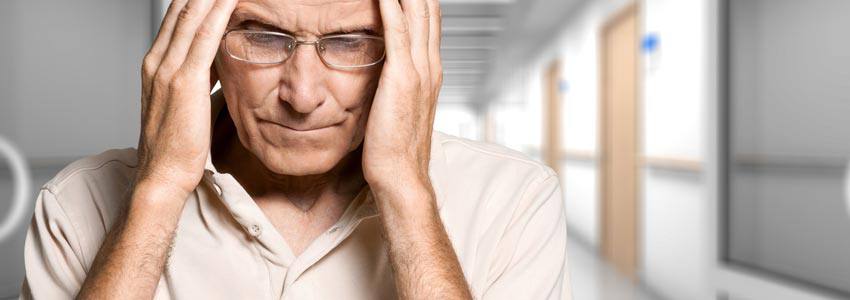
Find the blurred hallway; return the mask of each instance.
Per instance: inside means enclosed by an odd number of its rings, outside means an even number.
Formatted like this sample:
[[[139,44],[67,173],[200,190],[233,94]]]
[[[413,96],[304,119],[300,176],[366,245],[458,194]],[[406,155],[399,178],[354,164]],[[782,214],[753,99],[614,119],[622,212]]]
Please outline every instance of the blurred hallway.
[[[568,248],[572,287],[574,299],[591,300],[664,300],[659,296],[654,294],[645,287],[637,284],[622,275],[603,259],[599,255],[593,247],[572,237],[569,241]]]
[[[560,176],[569,229],[569,260],[574,300],[821,300],[850,299],[850,136],[850,0],[442,0],[444,78],[434,129],[453,135],[512,148],[550,165]],[[11,42],[0,59],[0,136],[11,140],[30,163],[34,190],[73,160],[111,148],[135,147],[138,131],[138,66],[168,1],[44,0],[0,1],[0,38]],[[0,243],[0,300],[17,294],[23,274],[22,250],[25,224],[19,224],[14,235]],[[13,193],[8,163],[0,156],[0,199]],[[5,217],[11,203],[0,200],[0,218]],[[96,41],[104,47],[85,48],[85,41]],[[39,35],[18,32],[22,28],[43,33]]]

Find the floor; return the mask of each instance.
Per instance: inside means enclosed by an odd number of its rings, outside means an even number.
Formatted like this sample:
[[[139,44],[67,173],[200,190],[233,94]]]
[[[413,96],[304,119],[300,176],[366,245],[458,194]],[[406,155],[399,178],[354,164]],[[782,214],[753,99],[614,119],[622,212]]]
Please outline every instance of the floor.
[[[663,300],[659,297],[654,295],[644,287],[631,281],[619,274],[601,258],[595,250],[587,244],[571,238],[568,242],[568,262],[571,275],[571,282],[574,300]]]

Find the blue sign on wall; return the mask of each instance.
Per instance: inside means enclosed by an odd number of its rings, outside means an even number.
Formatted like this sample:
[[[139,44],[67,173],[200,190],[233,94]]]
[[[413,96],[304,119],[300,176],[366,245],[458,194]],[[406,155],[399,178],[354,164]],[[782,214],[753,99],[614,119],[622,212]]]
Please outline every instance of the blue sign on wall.
[[[659,48],[660,39],[657,33],[647,33],[643,38],[641,42],[641,48],[643,52],[647,54],[655,52]]]

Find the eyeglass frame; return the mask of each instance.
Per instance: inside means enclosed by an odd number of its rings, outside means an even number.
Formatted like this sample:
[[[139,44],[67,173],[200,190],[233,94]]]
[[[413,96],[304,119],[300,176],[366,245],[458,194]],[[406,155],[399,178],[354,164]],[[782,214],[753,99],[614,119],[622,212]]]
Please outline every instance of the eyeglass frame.
[[[241,61],[253,64],[264,65],[271,65],[284,63],[292,56],[291,54],[282,60],[277,62],[255,62],[245,59],[239,58],[230,52],[226,39],[228,35],[234,32],[255,33],[261,33],[292,38],[294,42],[292,53],[296,51],[298,46],[303,45],[313,45],[316,52],[322,62],[329,67],[341,69],[357,69],[369,67],[376,65],[384,61],[386,54],[386,47],[382,52],[382,56],[376,61],[370,64],[351,66],[342,66],[331,63],[325,60],[318,47],[319,43],[326,39],[341,37],[364,37],[384,41],[383,37],[360,33],[346,33],[321,36],[315,40],[311,41],[301,41],[291,35],[281,32],[262,30],[236,29],[226,31],[222,38],[225,52],[232,58]]]

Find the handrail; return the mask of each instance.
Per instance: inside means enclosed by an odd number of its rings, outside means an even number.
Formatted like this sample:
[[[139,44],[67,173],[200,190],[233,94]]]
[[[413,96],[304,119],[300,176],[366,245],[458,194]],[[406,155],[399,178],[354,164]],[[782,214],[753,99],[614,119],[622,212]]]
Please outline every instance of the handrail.
[[[703,171],[703,165],[702,161],[694,159],[668,156],[651,156],[638,156],[640,166],[645,168],[698,173]],[[600,159],[598,154],[594,151],[580,150],[563,150],[561,157],[564,160],[580,162],[595,162]]]
[[[815,156],[793,155],[765,154],[751,154],[735,154],[732,158],[732,165],[756,167],[773,167],[796,168],[834,169],[843,170],[848,158],[837,156]]]

